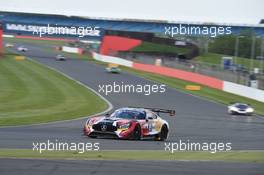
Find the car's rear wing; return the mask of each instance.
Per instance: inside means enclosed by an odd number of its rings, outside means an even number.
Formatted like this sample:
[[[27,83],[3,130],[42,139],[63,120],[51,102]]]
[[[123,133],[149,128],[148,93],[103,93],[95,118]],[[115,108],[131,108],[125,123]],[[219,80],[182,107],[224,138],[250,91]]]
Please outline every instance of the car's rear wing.
[[[174,116],[176,112],[174,111],[176,110],[172,110],[166,109],[156,108],[142,107],[131,107],[134,108],[139,108],[146,109],[150,110],[159,114],[160,113],[169,113],[170,116]]]

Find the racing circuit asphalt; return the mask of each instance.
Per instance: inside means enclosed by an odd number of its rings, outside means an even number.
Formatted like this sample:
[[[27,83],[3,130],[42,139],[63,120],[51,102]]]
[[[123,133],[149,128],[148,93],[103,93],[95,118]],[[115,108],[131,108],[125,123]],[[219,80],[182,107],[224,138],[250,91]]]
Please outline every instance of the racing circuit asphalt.
[[[176,110],[176,117],[161,116],[170,123],[170,135],[167,142],[179,142],[179,140],[194,142],[232,142],[232,150],[262,150],[264,147],[264,119],[261,117],[231,116],[227,114],[226,106],[219,104],[172,89],[167,87],[166,92],[162,94],[153,94],[149,96],[145,96],[141,94],[111,94],[107,96],[101,94],[111,102],[115,108],[126,106],[135,106],[156,107],[172,109]],[[164,174],[175,174],[173,173],[189,174],[250,174],[255,171],[255,174],[262,172],[261,165],[239,163],[207,162],[168,162],[163,166],[161,162],[125,161],[114,162],[106,161],[78,161],[70,162],[66,160],[54,161],[36,160],[30,164],[30,160],[24,159],[17,160],[13,159],[2,159],[0,164],[4,163],[0,168],[2,170],[8,170],[7,174],[15,174],[19,170],[25,170],[26,174],[35,174],[35,172],[46,174],[49,172],[55,172],[55,174],[83,174],[85,169],[90,171],[86,174],[103,174],[107,173],[114,174],[115,171],[124,171],[129,174],[135,174],[135,172],[143,174],[163,174],[162,171],[167,172]],[[100,150],[109,150],[113,149],[118,150],[164,150],[164,143],[155,141],[136,141],[105,139],[92,139],[82,136],[82,128],[86,119],[79,119],[77,120],[29,126],[9,127],[0,128],[0,148],[27,148],[32,149],[32,142],[43,142],[56,139],[65,142],[100,142]],[[47,52],[42,47],[51,48],[47,45],[43,46],[36,44],[22,44],[30,49],[25,54],[37,61],[56,69],[81,82],[97,91],[99,84],[112,84],[113,81],[131,84],[153,84],[155,83],[125,72],[119,74],[106,74],[104,66],[99,65],[86,61],[71,59],[64,62],[55,61],[55,53]],[[15,164],[19,166],[12,170],[10,166]],[[88,168],[94,164],[95,168]],[[130,167],[125,165],[130,163]],[[68,165],[74,163],[74,166]],[[137,171],[133,171],[136,167]],[[167,168],[159,169],[168,166]]]
[[[155,175],[177,175],[175,174],[183,175],[230,175],[262,175],[264,171],[264,167],[260,164],[246,163],[216,162],[210,162],[176,161],[135,161],[95,160],[49,160],[13,159],[0,159],[0,169],[3,174],[14,175],[20,174],[21,175],[44,175],[48,174],[63,175],[81,175],[85,174],[92,175],[116,175],[120,174],[133,175],[144,175],[148,174]]]

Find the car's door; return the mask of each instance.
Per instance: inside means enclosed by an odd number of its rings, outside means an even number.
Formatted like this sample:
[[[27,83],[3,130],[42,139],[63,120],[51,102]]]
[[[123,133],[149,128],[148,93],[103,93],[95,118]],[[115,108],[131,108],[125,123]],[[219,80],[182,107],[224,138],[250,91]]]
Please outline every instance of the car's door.
[[[158,122],[157,119],[158,121],[157,117],[159,117],[154,113],[150,111],[148,113],[147,111],[146,120],[147,122],[146,123],[148,130],[148,131],[150,135],[157,134],[158,132],[156,128],[157,128],[156,126]]]

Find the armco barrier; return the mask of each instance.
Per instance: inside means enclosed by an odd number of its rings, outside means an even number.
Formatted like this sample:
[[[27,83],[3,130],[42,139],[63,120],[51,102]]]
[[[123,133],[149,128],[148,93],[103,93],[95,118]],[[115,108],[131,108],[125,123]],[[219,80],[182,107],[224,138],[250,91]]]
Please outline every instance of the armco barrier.
[[[64,46],[62,47],[62,51],[72,53],[83,54],[83,49],[79,48]]]
[[[223,90],[227,92],[242,96],[252,99],[262,102],[264,102],[264,91],[262,90],[249,87],[238,84],[237,84],[230,82],[224,81],[224,83]]]
[[[92,54],[94,59],[100,61],[110,63],[112,63],[128,67],[132,67],[133,66],[133,62],[131,61],[126,60],[121,58],[111,56],[107,56],[103,55],[93,52]]]
[[[14,38],[16,36],[12,35],[8,35],[5,34],[1,35],[5,38]]]

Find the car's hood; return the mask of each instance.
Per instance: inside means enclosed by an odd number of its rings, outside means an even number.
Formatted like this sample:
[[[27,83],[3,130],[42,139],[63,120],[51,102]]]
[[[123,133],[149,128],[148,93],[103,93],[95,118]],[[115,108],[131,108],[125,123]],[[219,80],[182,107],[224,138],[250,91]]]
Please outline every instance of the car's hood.
[[[114,123],[112,122],[118,122],[119,124],[123,124],[128,123],[133,120],[129,119],[125,119],[112,117],[100,116],[98,117],[94,117],[90,119],[92,122],[93,123],[106,122],[106,123],[110,122]]]

